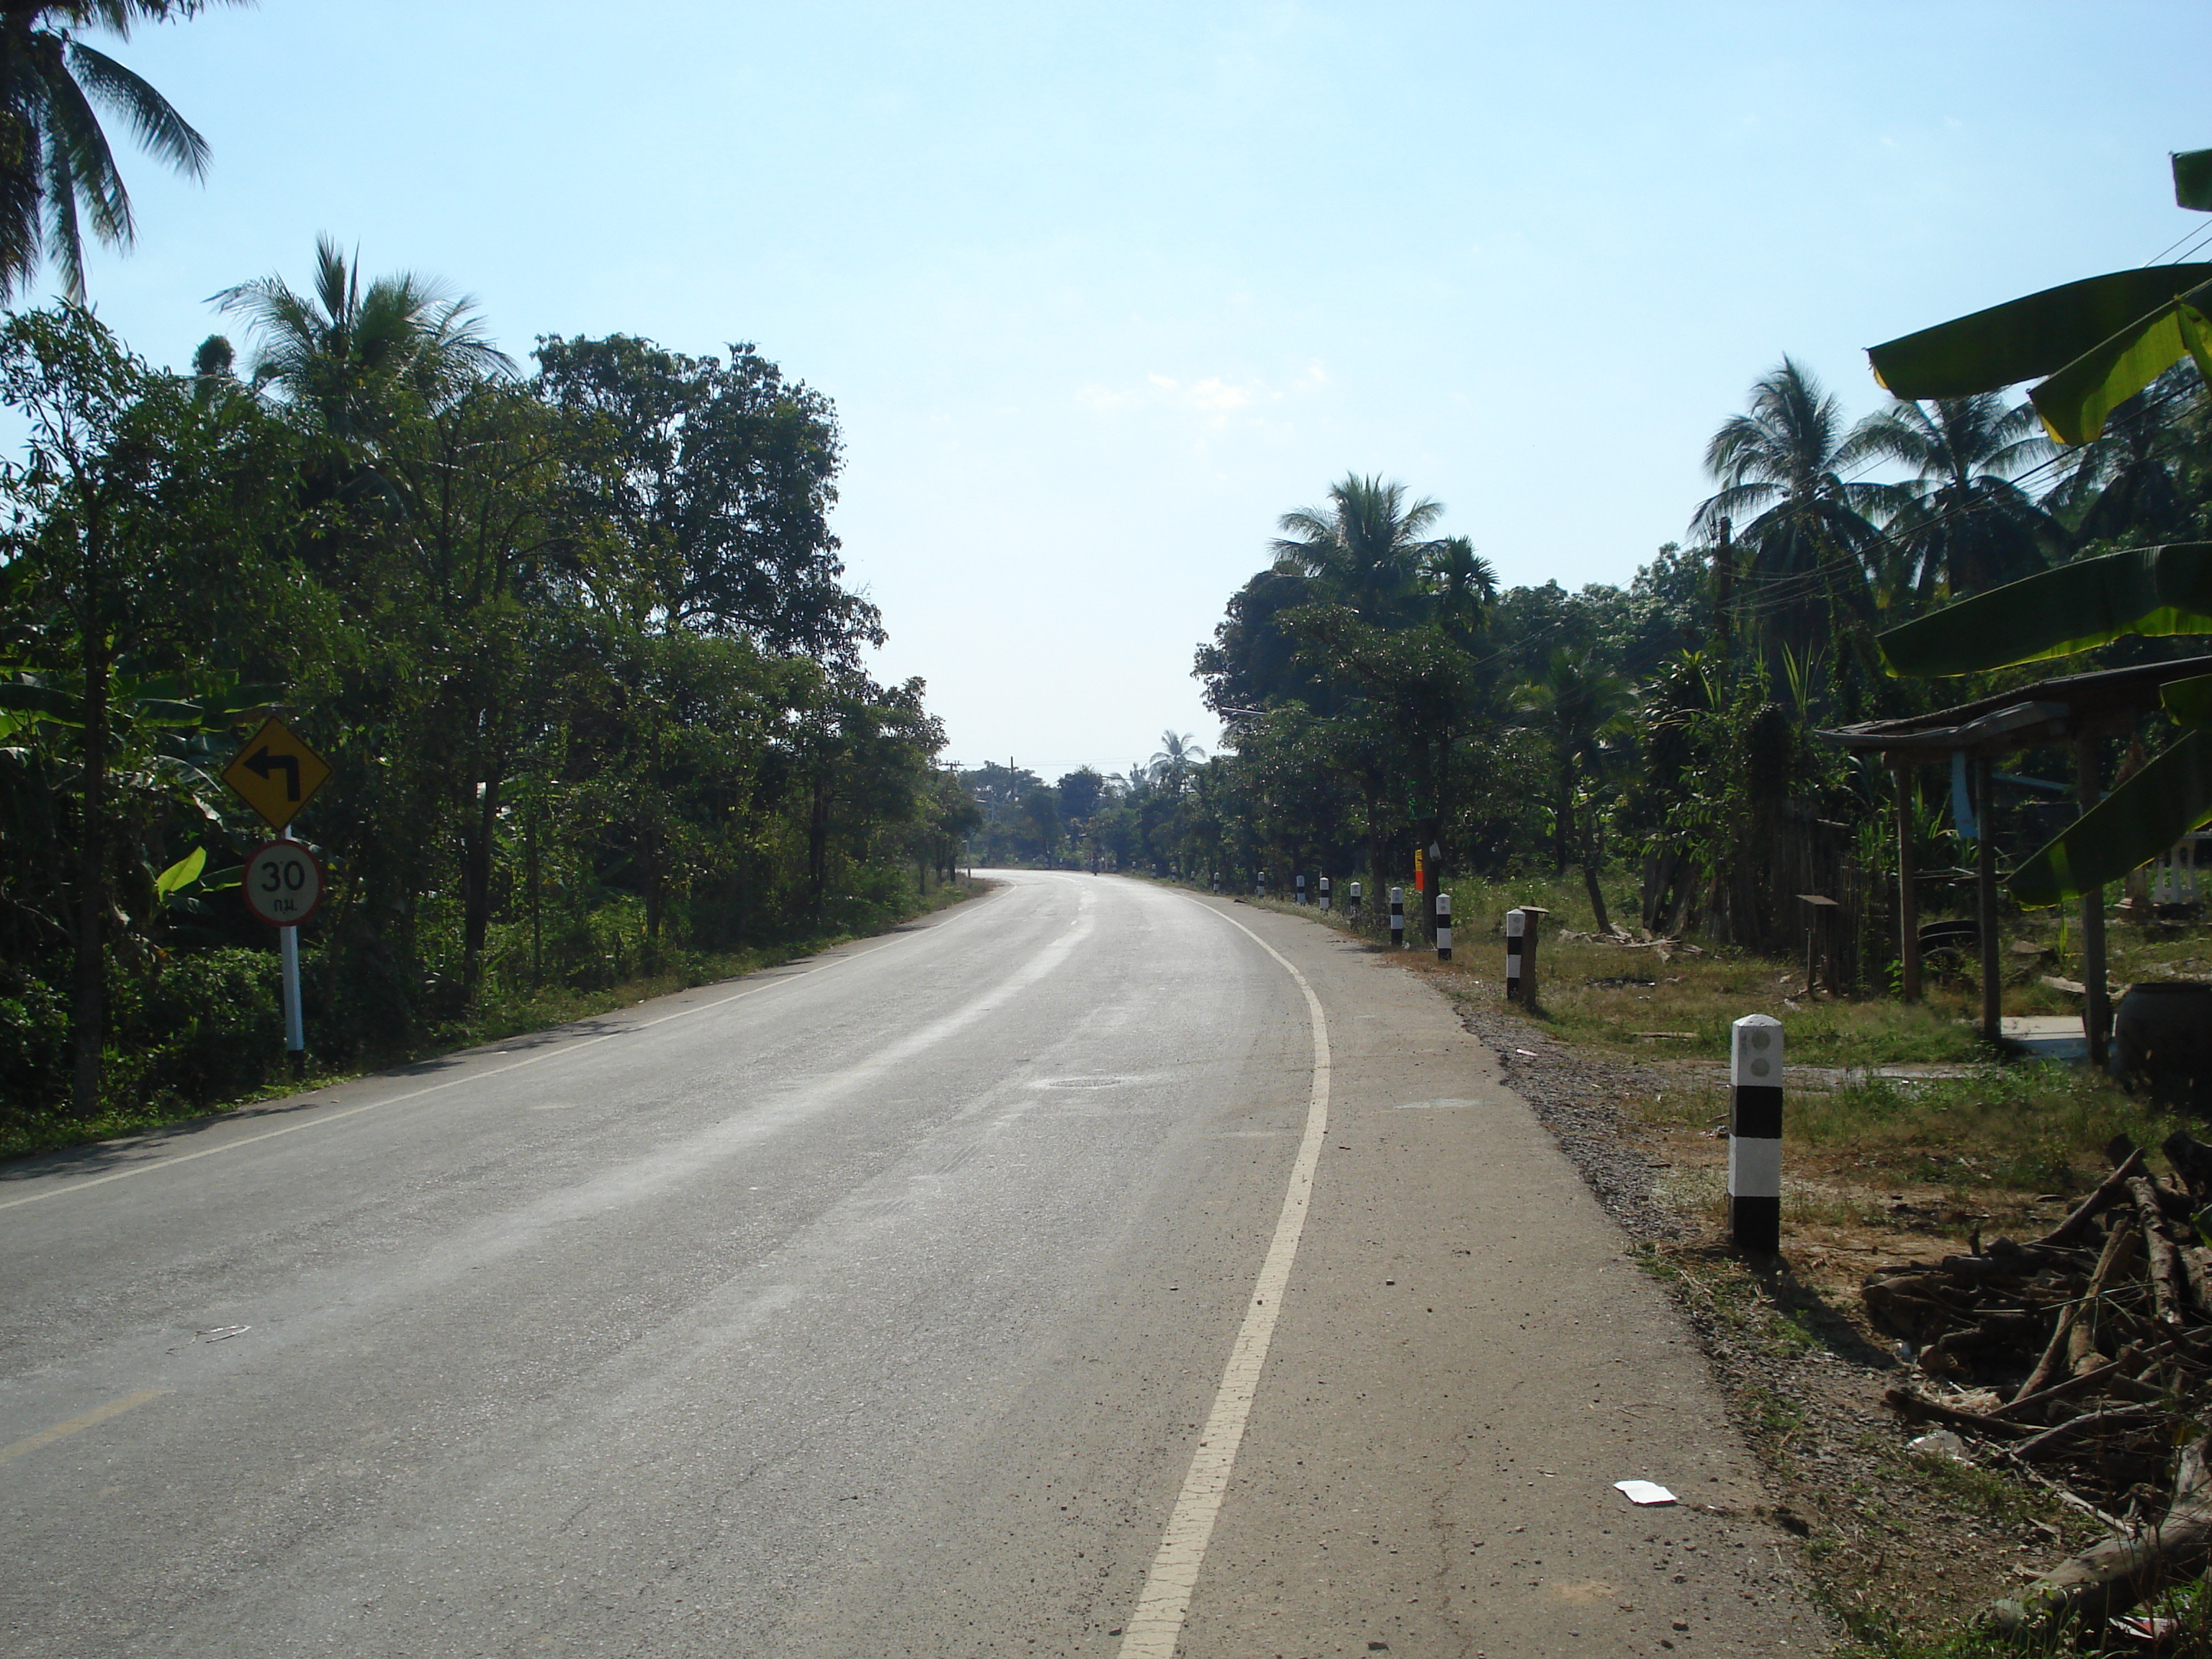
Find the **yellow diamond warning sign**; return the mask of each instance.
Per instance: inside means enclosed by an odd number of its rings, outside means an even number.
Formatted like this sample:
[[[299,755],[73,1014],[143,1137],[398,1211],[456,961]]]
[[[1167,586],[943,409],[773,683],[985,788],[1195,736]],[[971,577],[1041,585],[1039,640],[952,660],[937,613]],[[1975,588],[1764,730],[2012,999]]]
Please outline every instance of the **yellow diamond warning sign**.
[[[249,738],[222,775],[223,781],[273,828],[283,829],[300,812],[331,774],[330,766],[280,720],[271,717]]]

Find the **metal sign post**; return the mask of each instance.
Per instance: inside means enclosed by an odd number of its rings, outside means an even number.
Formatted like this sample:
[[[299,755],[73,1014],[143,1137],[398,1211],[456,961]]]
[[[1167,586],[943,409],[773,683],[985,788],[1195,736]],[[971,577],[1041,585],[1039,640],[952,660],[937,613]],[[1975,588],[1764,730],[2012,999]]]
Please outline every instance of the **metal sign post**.
[[[241,886],[248,907],[259,919],[277,928],[279,934],[286,1049],[294,1055],[295,1070],[303,1064],[304,1031],[299,963],[298,929],[318,908],[325,884],[320,862],[285,826],[278,830],[279,838],[259,848],[246,862]]]
[[[304,1024],[301,994],[298,927],[296,924],[279,928],[282,974],[282,988],[286,1049],[293,1057],[295,1071],[304,1066]],[[289,824],[279,830],[280,839],[289,842],[295,838]]]
[[[325,884],[321,865],[312,852],[295,840],[289,824],[331,775],[331,767],[280,720],[271,717],[246,740],[222,777],[276,833],[278,839],[257,849],[246,864],[242,885],[246,903],[254,915],[279,931],[284,1047],[291,1056],[295,1076],[303,1074],[305,1046],[298,929],[317,909]]]

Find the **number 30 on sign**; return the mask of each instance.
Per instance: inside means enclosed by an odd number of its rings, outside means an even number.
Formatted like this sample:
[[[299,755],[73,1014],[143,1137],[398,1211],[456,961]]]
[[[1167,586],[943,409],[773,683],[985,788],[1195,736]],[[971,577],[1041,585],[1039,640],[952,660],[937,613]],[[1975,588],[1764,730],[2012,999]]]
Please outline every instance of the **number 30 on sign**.
[[[324,875],[319,861],[301,842],[288,840],[266,842],[250,857],[245,867],[242,888],[248,906],[261,921],[279,927],[297,927],[309,919],[318,907],[324,888]]]

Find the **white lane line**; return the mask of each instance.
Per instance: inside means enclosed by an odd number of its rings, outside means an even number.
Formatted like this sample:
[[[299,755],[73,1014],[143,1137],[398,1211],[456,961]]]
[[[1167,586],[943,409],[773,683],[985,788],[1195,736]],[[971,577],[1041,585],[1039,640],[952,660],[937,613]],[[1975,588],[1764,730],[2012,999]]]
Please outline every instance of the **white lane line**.
[[[0,1212],[233,1151],[300,1131],[324,1127],[362,1113],[410,1101],[443,1090],[495,1077],[554,1058],[572,1056],[588,1048],[800,981],[892,947],[900,941],[893,939],[797,974],[578,1042],[552,1048],[507,1065],[471,1073],[420,1088],[194,1152],[154,1161],[0,1201]]]
[[[1214,1401],[1133,1615],[1127,1623],[1118,1659],[1173,1659],[1196,1582],[1237,1453],[1301,1238],[1321,1149],[1326,1139],[1331,1067],[1326,1017],[1321,1001],[1301,970],[1249,928],[1218,911],[1211,912],[1249,937],[1279,963],[1298,986],[1307,1003],[1312,1038],[1312,1079],[1306,1125],[1274,1231]]]

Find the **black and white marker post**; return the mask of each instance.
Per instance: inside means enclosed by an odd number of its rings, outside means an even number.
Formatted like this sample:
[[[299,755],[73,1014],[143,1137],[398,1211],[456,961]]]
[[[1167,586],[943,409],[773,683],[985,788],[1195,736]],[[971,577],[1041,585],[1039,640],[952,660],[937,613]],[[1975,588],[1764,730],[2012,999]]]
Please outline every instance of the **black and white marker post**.
[[[1729,1172],[1732,1242],[1740,1250],[1772,1256],[1779,1249],[1779,1229],[1784,1038],[1782,1023],[1770,1016],[1753,1013],[1733,1023],[1731,1049],[1731,1108]]]
[[[1402,886],[1393,886],[1390,890],[1390,908],[1389,925],[1393,946],[1403,948],[1405,922]]]
[[[1362,884],[1356,880],[1351,884],[1349,890],[1349,915],[1352,921],[1356,923],[1359,920],[1362,903]]]
[[[1509,910],[1504,916],[1505,945],[1505,976],[1506,995],[1509,1003],[1522,1000],[1524,955],[1527,918],[1522,909],[1516,908]]]
[[[1263,900],[1266,896],[1266,878],[1264,870],[1255,871],[1255,896]]]
[[[1219,875],[1218,870],[1212,872],[1211,881],[1212,884],[1212,890],[1214,895],[1218,896],[1221,890]]]
[[[1448,893],[1439,892],[1436,898],[1436,951],[1438,961],[1449,962],[1452,959],[1451,900]]]
[[[1326,914],[1332,911],[1332,896],[1331,878],[1325,874],[1319,878],[1320,909]]]
[[[1295,879],[1295,903],[1299,906],[1304,906],[1307,902],[1307,879],[1305,874],[1302,872],[1297,874]]]

